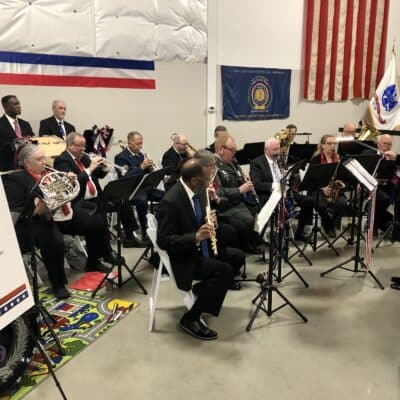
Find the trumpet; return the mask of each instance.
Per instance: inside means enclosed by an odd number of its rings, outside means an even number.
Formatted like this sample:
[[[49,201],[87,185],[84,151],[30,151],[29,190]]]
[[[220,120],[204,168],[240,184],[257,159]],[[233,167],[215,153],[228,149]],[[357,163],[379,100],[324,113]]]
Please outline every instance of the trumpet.
[[[149,167],[151,172],[153,172],[157,170],[161,169],[161,168],[157,163],[153,161],[152,157],[147,153],[143,153],[145,160],[151,161],[151,163]]]
[[[93,160],[97,159],[102,160],[100,164],[105,167],[110,169],[114,169],[113,168],[117,170],[121,173],[121,176],[125,176],[128,170],[129,169],[127,165],[122,166],[108,162],[105,158],[94,155],[89,154],[89,153],[84,152],[82,153],[86,155],[92,160]]]

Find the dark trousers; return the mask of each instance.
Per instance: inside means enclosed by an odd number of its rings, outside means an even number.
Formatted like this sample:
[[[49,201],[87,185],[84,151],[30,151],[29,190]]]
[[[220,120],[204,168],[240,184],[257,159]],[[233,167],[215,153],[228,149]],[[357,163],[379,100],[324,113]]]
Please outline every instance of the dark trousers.
[[[293,196],[295,201],[300,208],[300,212],[298,218],[298,232],[303,232],[305,225],[312,225],[313,204],[313,200],[310,196],[299,193],[294,193]]]
[[[329,215],[328,208],[329,205],[323,192],[321,191],[314,191],[312,195],[314,206],[321,218],[321,223],[325,231],[331,230],[336,226],[340,225],[341,218],[345,210],[346,204],[346,199],[344,195],[339,195],[337,200],[335,204],[331,207],[332,213],[332,217]]]
[[[143,236],[146,234],[147,222],[146,217],[148,210],[148,201],[153,202],[158,202],[163,198],[164,192],[160,190],[153,188],[148,194],[144,192],[140,192],[134,196],[131,202],[136,208],[137,213]]]
[[[232,285],[234,275],[238,274],[245,261],[245,255],[241,250],[233,248],[220,248],[218,258],[202,258],[195,270],[194,279],[201,281],[195,285],[198,297],[195,303],[189,313],[196,317],[200,316],[203,312],[218,316],[224,300],[227,291]]]
[[[62,222],[56,222],[58,229],[64,234],[76,235],[76,234],[84,236],[86,241],[88,256],[87,265],[92,266],[96,265],[100,257],[102,257],[110,254],[111,248],[109,241],[109,233],[103,217],[101,214],[95,214],[91,215],[86,211],[82,209],[74,209],[73,217],[71,220]]]
[[[381,188],[377,190],[376,196],[375,217],[374,225],[375,229],[386,230],[390,221],[391,221],[393,216],[387,210],[390,204],[390,190],[385,188]]]
[[[64,286],[67,282],[67,280],[64,268],[64,245],[63,236],[56,224],[52,221],[46,221],[38,217],[34,216],[32,226],[35,244],[39,249],[44,264],[48,273],[49,280],[53,288],[56,289]]]

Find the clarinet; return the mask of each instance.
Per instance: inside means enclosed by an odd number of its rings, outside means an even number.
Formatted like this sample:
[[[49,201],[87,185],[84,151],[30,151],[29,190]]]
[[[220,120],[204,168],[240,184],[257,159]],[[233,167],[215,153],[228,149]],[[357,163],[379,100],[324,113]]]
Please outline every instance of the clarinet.
[[[206,188],[206,213],[207,223],[213,225],[213,223],[211,220],[211,210],[210,201],[209,197],[208,188]],[[214,234],[210,239],[211,244],[211,248],[213,252],[214,256],[218,256],[217,241],[217,239],[215,233]]]
[[[250,179],[248,175],[246,175],[240,166],[236,158],[233,159],[233,164],[237,171],[237,172],[243,183],[248,182],[250,182]],[[252,190],[252,194],[255,202],[259,211],[261,210],[261,206],[259,198],[254,188]]]

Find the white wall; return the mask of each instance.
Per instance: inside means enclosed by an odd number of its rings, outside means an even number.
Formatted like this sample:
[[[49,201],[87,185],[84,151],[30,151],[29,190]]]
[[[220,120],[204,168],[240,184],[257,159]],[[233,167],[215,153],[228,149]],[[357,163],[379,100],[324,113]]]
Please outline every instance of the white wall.
[[[35,132],[38,132],[39,121],[51,114],[51,103],[53,99],[62,98],[67,101],[67,113],[66,120],[74,124],[79,131],[89,129],[95,124],[103,127],[106,123],[115,129],[115,139],[124,138],[129,131],[138,130],[144,135],[144,149],[157,161],[172,142],[168,139],[172,132],[180,131],[187,134],[193,146],[198,147],[205,143],[205,94],[206,68],[204,64],[167,63],[157,62],[156,67],[156,90],[103,89],[99,88],[65,88],[22,86],[1,86],[0,95],[16,94],[21,102],[22,106],[22,118],[30,122]],[[119,146],[113,146],[112,154],[119,150]]]
[[[326,133],[337,132],[337,128],[347,121],[357,122],[364,117],[367,109],[367,102],[357,100],[323,103],[303,101],[302,96],[303,39],[305,34],[304,23],[305,13],[304,2],[297,0],[253,0],[249,2],[243,2],[227,0],[217,0],[217,65],[226,65],[287,68],[292,69],[290,117],[284,120],[252,121],[222,121],[222,109],[220,79],[216,79],[218,83],[217,97],[217,123],[226,125],[235,138],[239,147],[249,141],[260,141],[276,133],[290,123],[296,124],[301,132],[313,132],[312,141],[317,142],[320,136]],[[397,19],[400,14],[400,2],[391,0],[388,35],[387,60],[389,60],[394,38],[400,39],[400,26]],[[398,54],[400,55],[400,48],[397,43]]]

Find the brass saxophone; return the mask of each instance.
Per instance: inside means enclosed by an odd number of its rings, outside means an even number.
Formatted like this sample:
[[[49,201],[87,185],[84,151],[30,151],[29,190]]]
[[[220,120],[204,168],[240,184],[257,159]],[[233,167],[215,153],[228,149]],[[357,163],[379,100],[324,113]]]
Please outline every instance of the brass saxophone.
[[[326,200],[328,204],[332,205],[336,204],[336,203],[341,191],[346,187],[345,183],[342,180],[336,179],[338,169],[340,164],[338,162],[338,166],[337,166],[333,175],[328,185],[328,188],[331,188],[330,193],[327,197]]]
[[[281,130],[273,137],[278,140],[279,140],[281,148],[281,159],[284,166],[286,166],[288,159],[289,148],[291,143],[291,141],[289,137],[289,129],[286,128]]]

